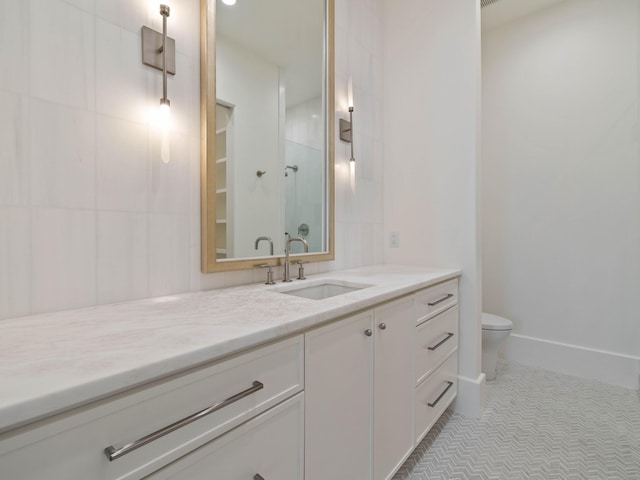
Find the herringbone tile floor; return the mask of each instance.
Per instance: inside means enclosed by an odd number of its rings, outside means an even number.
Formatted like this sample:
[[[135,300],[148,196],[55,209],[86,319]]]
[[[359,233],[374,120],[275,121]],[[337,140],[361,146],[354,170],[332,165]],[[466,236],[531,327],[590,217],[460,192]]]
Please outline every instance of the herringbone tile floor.
[[[488,383],[488,406],[480,419],[470,419],[450,411],[445,413],[397,473],[393,480],[518,480],[522,479],[535,480],[559,479],[564,480],[640,480],[640,396],[639,392],[512,363],[500,363],[496,380]]]

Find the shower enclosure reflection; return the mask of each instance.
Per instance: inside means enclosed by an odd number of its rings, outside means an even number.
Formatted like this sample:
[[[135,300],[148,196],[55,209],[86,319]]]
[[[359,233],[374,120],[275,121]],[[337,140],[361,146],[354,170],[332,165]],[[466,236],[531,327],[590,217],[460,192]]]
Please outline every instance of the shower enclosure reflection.
[[[288,235],[305,238],[309,245],[309,251],[321,251],[323,244],[322,228],[323,218],[323,186],[325,182],[324,176],[322,102],[319,97],[287,109],[285,141],[285,230]],[[290,253],[303,253],[303,248],[300,244],[292,244]]]

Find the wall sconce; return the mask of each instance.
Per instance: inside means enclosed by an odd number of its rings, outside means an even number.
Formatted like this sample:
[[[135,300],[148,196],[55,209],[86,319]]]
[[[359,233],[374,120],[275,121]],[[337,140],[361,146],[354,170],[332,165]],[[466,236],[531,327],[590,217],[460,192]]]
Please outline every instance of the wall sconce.
[[[340,136],[339,134],[341,140],[351,144],[350,166],[353,178],[353,174],[355,165],[355,160],[353,152],[353,113],[354,109],[353,92],[353,87],[352,78],[349,78],[347,89],[348,101],[349,121],[342,119],[339,120]]]
[[[353,122],[352,117],[354,108],[351,104],[348,109],[349,113],[349,121],[340,118],[339,124],[340,132],[340,140],[351,144],[351,149],[350,162],[355,162],[353,150],[353,138],[352,134]]]
[[[169,163],[169,145],[168,147],[170,101],[167,96],[167,74],[175,75],[176,71],[175,56],[175,40],[167,36],[167,19],[170,15],[170,7],[162,3],[159,10],[160,14],[163,18],[163,29],[162,34],[145,26],[142,27],[142,60],[143,64],[153,67],[163,72],[163,94],[160,100],[160,121],[163,131],[162,154],[162,158],[165,163]]]

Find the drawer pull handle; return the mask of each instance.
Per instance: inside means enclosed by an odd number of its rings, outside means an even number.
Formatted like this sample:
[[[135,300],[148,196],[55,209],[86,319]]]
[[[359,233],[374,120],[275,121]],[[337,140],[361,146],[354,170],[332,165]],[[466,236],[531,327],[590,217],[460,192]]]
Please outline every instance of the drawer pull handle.
[[[191,415],[163,428],[145,436],[116,450],[112,445],[103,450],[109,461],[113,461],[174,431],[193,422],[242,399],[264,388],[264,384],[258,381],[254,381],[253,386],[220,402]]]
[[[436,400],[432,402],[427,404],[430,407],[435,407],[445,395],[451,387],[453,384],[453,382],[447,381],[447,385],[446,387],[440,394],[436,399]]]
[[[454,333],[449,332],[444,339],[437,343],[436,345],[427,347],[429,351],[434,351],[437,349],[454,336]]]
[[[434,306],[440,303],[445,301],[450,298],[454,296],[454,294],[449,293],[447,294],[435,301],[430,302],[429,301],[427,305],[430,306]]]
[[[265,480],[264,477],[259,474],[255,474],[253,478],[253,480]]]

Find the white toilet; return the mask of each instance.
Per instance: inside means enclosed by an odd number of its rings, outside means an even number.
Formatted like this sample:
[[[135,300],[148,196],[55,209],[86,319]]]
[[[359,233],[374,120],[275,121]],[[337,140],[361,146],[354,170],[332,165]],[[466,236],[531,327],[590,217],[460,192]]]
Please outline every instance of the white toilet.
[[[486,375],[486,380],[494,380],[496,376],[496,366],[499,347],[510,334],[513,327],[512,321],[499,316],[482,312],[482,370]]]

